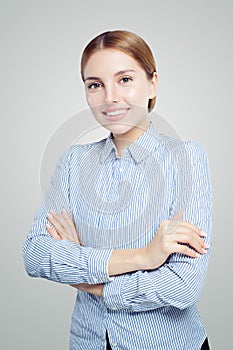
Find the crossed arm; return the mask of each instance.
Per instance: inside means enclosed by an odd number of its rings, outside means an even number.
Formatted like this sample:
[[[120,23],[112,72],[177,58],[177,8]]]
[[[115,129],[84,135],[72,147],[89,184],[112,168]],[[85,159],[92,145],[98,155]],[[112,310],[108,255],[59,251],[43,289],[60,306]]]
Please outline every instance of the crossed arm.
[[[205,241],[210,242],[211,219],[210,188],[206,158],[205,153],[190,146],[190,154],[194,175],[188,208],[184,215],[175,217],[171,220],[163,221],[149,244],[143,248],[122,250],[98,249],[82,246],[75,227],[69,215],[65,212],[59,215],[61,209],[54,207],[55,203],[64,203],[62,207],[68,207],[69,171],[70,167],[69,155],[65,157],[59,165],[44,205],[36,216],[34,223],[23,249],[26,269],[30,276],[46,278],[55,281],[72,285],[76,288],[98,296],[102,295],[107,306],[111,308],[122,307],[137,311],[169,305],[182,307],[196,301],[204,281],[208,258],[208,246]],[[57,213],[50,213],[49,220],[52,226],[45,228],[47,220],[46,215],[53,206]],[[200,228],[208,233],[207,238]]]
[[[129,272],[141,270],[154,270],[162,265],[172,253],[181,253],[195,259],[206,253],[209,246],[204,242],[203,238],[206,234],[195,226],[187,222],[181,220],[181,212],[179,215],[171,220],[163,221],[160,226],[156,234],[150,243],[145,247],[141,248],[117,250],[113,250],[108,263],[108,273],[111,277]],[[67,212],[63,210],[61,215],[54,212],[49,212],[48,219],[52,226],[48,225],[46,227],[47,230],[54,239],[59,240],[66,239],[64,240],[72,241],[81,246],[81,243],[76,228],[71,218]],[[98,296],[102,296],[104,284],[81,284],[71,285],[78,289]]]

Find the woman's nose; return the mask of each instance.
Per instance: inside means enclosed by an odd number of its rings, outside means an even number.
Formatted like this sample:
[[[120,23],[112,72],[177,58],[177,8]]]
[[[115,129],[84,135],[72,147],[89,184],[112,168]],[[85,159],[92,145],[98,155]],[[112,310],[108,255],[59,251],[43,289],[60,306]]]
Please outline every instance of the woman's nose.
[[[118,93],[117,87],[116,87],[112,85],[108,85],[110,86],[105,86],[105,103],[108,104],[119,102],[120,100],[119,91]]]

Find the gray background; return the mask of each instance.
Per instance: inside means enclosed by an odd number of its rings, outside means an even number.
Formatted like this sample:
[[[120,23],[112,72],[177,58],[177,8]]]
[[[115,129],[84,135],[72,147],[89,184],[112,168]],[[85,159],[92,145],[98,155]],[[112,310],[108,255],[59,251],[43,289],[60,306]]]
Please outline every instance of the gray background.
[[[110,29],[128,29],[141,35],[152,47],[157,61],[159,76],[158,102],[156,110],[172,124],[183,139],[193,139],[203,144],[208,152],[212,175],[214,208],[213,247],[206,284],[199,306],[213,350],[221,350],[232,346],[232,270],[230,256],[232,249],[231,205],[232,191],[231,181],[232,177],[232,77],[233,73],[232,22],[233,6],[231,1],[191,1],[187,0],[171,1],[101,1],[91,2],[43,0],[39,1],[1,0],[0,5],[0,16],[1,56],[0,75],[1,89],[0,93],[1,137],[1,187],[1,306],[0,349],[41,349],[68,349],[68,337],[71,314],[76,294],[71,288],[42,280],[31,280],[24,272],[21,249],[34,214],[41,202],[39,181],[40,161],[47,143],[57,128],[71,116],[87,107],[79,74],[79,63],[81,52],[88,41],[98,33]]]

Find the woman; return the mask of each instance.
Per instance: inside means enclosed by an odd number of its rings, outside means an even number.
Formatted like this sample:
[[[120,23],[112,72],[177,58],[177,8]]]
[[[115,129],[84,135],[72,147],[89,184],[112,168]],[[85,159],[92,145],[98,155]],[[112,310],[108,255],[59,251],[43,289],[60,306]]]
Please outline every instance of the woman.
[[[182,142],[158,133],[148,116],[155,104],[157,84],[156,66],[150,47],[138,36],[128,31],[113,31],[101,34],[92,40],[84,50],[81,62],[81,72],[85,87],[87,101],[94,116],[100,124],[110,131],[110,136],[101,141],[85,145],[74,145],[69,148],[59,162],[43,204],[36,216],[23,249],[26,270],[30,276],[46,278],[57,282],[69,284],[78,289],[77,298],[73,314],[70,337],[70,349],[131,349],[188,350],[209,349],[206,333],[196,306],[204,283],[208,261],[211,230],[211,192],[206,154],[201,146],[193,142]]]

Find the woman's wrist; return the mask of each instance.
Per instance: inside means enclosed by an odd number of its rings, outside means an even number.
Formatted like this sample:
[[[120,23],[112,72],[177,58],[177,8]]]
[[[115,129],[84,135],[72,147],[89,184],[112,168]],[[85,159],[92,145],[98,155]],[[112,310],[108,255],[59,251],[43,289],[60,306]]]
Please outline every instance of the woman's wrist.
[[[113,276],[121,274],[139,270],[143,270],[145,267],[146,258],[145,257],[145,249],[143,248],[134,248],[136,249],[114,250],[113,251],[109,260],[108,266],[108,270],[109,276]]]

